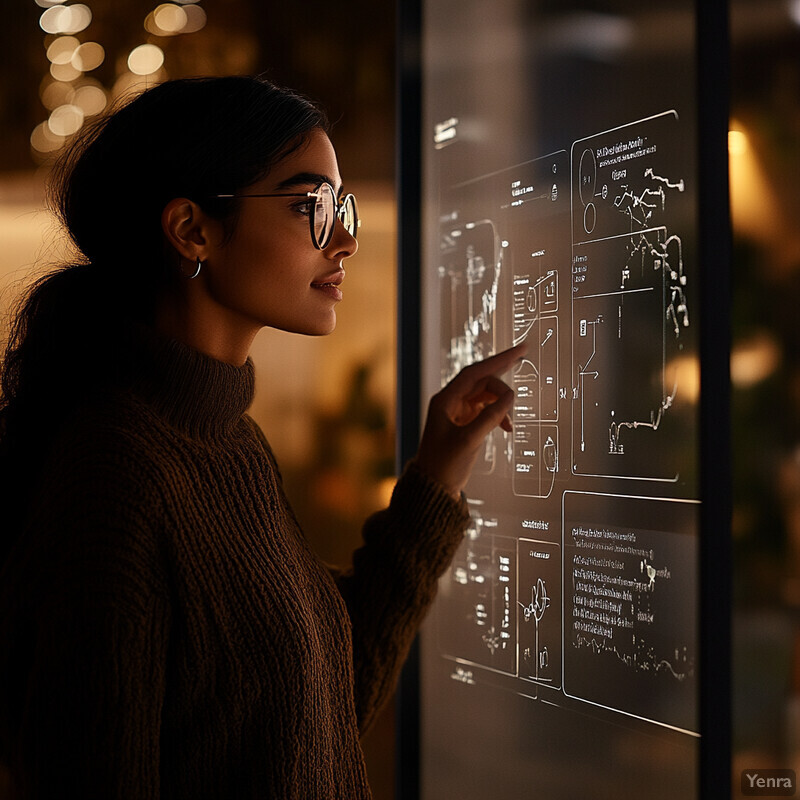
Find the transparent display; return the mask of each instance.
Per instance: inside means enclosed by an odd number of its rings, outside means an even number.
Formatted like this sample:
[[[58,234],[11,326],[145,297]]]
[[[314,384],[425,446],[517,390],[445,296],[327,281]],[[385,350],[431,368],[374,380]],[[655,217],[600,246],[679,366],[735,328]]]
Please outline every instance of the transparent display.
[[[699,742],[698,580],[698,352],[696,120],[693,5],[679,2],[607,3],[455,2],[432,0],[424,4],[422,39],[423,248],[422,252],[424,395],[429,395],[465,366],[519,342],[528,342],[527,357],[506,377],[516,390],[512,434],[498,430],[487,438],[466,494],[473,521],[441,587],[422,637],[422,798],[696,798]]]

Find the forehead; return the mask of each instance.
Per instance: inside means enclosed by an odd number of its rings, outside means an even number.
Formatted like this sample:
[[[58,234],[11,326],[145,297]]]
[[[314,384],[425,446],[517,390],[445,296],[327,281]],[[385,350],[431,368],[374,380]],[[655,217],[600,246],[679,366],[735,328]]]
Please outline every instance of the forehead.
[[[303,144],[274,166],[261,183],[271,191],[287,190],[296,188],[300,190],[312,189],[321,182],[328,181],[338,193],[342,184],[336,154],[332,144],[324,131],[315,128],[308,136]]]

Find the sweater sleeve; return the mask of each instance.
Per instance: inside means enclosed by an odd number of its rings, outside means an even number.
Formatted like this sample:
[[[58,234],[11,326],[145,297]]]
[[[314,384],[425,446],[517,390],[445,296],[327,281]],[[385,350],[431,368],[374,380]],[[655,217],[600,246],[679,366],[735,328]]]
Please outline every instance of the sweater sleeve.
[[[152,800],[159,796],[159,731],[165,684],[165,664],[170,619],[164,581],[159,575],[153,493],[147,490],[140,464],[126,463],[126,452],[117,447],[98,450],[90,444],[76,443],[68,458],[55,465],[46,478],[29,528],[6,566],[0,609],[4,620],[0,628],[0,677],[2,684],[0,727],[19,797],[31,800],[80,797],[86,800]]]
[[[327,565],[346,603],[352,627],[355,704],[360,733],[366,732],[392,693],[419,626],[435,595],[439,577],[444,573],[461,541],[470,519],[465,501],[453,499],[441,485],[425,476],[411,460],[396,484],[389,507],[371,516],[363,527],[363,545],[354,554],[352,568],[346,571]],[[259,440],[280,483],[280,472],[266,437],[254,421],[246,419]]]
[[[454,500],[440,485],[426,477],[411,461],[396,485],[389,507],[371,516],[364,526],[362,547],[355,552],[352,569],[345,573],[334,571],[334,577],[345,599],[352,622],[354,656],[355,700],[360,732],[365,733],[393,691],[402,666],[421,622],[434,598],[439,577],[444,573],[461,541],[470,516],[464,502]]]

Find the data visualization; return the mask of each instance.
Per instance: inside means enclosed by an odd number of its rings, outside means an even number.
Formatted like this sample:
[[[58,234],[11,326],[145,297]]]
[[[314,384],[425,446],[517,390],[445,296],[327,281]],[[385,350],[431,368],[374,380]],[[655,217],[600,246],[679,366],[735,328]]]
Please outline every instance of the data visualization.
[[[675,211],[686,193],[681,161],[674,151],[679,119],[673,111],[576,142],[572,145],[573,202],[572,215],[572,279],[573,403],[572,462],[575,473],[668,479],[678,478],[678,467],[670,446],[675,428],[669,417],[679,392],[678,377],[680,358],[690,325],[691,288],[683,260],[682,232],[675,222],[685,215]]]
[[[526,355],[503,377],[515,391],[512,432],[496,429],[484,442],[466,494],[473,521],[445,577],[424,636],[427,669],[469,692],[482,688],[517,697],[533,727],[545,724],[575,742],[621,730],[684,741],[691,775],[699,733],[698,570],[696,434],[699,375],[693,216],[694,169],[681,143],[686,137],[679,111],[671,108],[569,141],[561,149],[465,180],[448,181],[442,172],[431,236],[428,293],[435,325],[432,390],[444,385],[466,366],[518,343],[527,343]],[[439,148],[444,162],[463,134],[460,120],[447,118],[448,146]]]
[[[515,391],[510,432],[497,428],[484,439],[464,494],[472,520],[453,561],[442,577],[420,639],[420,800],[517,800],[523,798],[625,800],[697,800],[702,746],[700,700],[710,642],[701,641],[700,513],[700,440],[711,441],[716,423],[705,412],[701,426],[701,328],[707,344],[716,264],[700,263],[699,123],[705,112],[697,100],[697,9],[691,0],[537,3],[520,0],[424,0],[420,31],[412,31],[410,54],[421,57],[420,126],[412,142],[421,146],[420,260],[421,386],[418,407],[466,367],[522,342],[526,354],[501,377]]]

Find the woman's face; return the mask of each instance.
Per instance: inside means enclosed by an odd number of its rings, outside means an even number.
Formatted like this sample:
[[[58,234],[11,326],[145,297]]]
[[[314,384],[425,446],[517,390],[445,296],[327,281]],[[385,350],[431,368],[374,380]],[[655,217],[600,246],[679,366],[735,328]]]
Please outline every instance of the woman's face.
[[[226,239],[221,223],[211,237],[202,272],[207,290],[213,300],[234,325],[269,327],[302,334],[321,335],[332,332],[336,324],[335,308],[342,298],[343,262],[357,251],[357,242],[337,219],[331,242],[322,250],[316,249],[312,242],[309,226],[309,200],[303,197],[252,197],[239,199],[240,209],[233,234]],[[265,178],[242,190],[237,194],[292,194],[312,191],[324,180],[341,196],[342,184],[334,149],[326,134],[318,129],[310,133],[305,144],[277,164]]]

